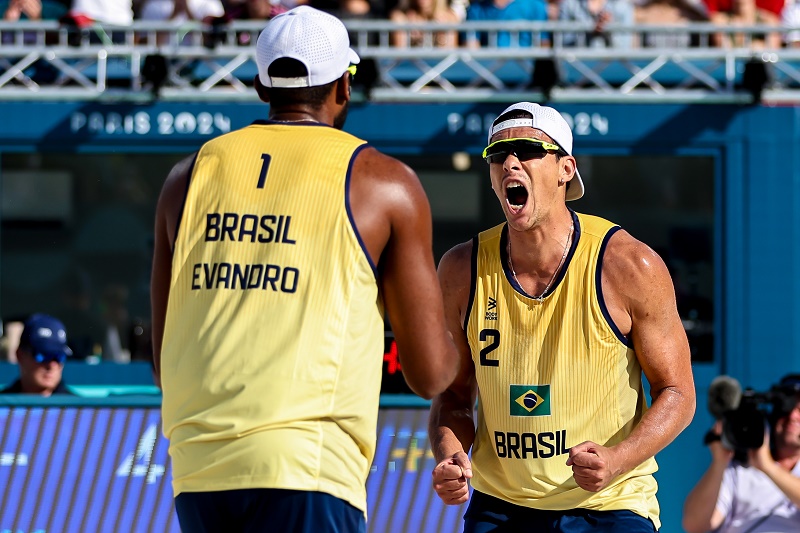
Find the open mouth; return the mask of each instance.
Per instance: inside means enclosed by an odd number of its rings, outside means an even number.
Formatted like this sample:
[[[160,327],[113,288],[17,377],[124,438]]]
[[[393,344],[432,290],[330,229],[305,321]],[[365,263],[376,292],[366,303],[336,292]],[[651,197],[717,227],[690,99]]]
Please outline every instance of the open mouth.
[[[517,182],[512,182],[507,185],[505,189],[507,201],[510,207],[515,210],[521,209],[527,201],[528,197],[528,192],[524,186]]]

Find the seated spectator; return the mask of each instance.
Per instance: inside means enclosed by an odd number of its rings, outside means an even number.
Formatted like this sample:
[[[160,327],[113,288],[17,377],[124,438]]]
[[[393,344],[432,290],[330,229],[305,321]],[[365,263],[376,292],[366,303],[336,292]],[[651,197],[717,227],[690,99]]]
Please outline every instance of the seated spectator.
[[[210,22],[214,18],[223,16],[225,12],[223,4],[220,0],[143,0],[139,17],[141,20],[158,21],[172,21],[181,22],[189,20],[206,22]]]
[[[56,0],[0,0],[0,13],[2,13],[2,20],[8,22],[13,22],[23,20],[35,21],[46,20],[57,20],[67,12],[67,6]],[[23,36],[23,43],[18,44],[33,44],[37,42],[35,32],[25,32]],[[9,44],[14,42],[14,34],[10,32],[2,34],[2,44]]]
[[[661,26],[665,25],[684,26],[689,23],[709,22],[704,7],[690,0],[643,0],[635,6],[635,21],[637,25],[654,25]],[[643,33],[641,37],[641,46],[648,47],[675,48],[681,48],[704,45],[701,37],[697,34],[690,34],[677,29],[669,32]]]
[[[547,3],[543,0],[477,0],[471,3],[467,9],[467,21],[548,21]],[[478,35],[468,35],[466,44],[470,47],[493,45],[500,47],[508,47],[514,45],[521,47],[529,47],[533,45],[533,34],[529,32],[520,32],[518,36],[518,43],[513,42],[510,32],[497,32],[496,43],[490,43],[486,32],[478,32]]]
[[[385,5],[382,0],[310,0],[306,3],[311,6],[343,19],[381,19],[386,17]]]
[[[397,7],[390,14],[390,20],[399,23],[435,22],[442,23],[456,23],[461,21],[456,13],[448,4],[447,0],[401,0]],[[435,32],[426,41],[424,33],[419,30],[399,30],[392,33],[392,45],[397,47],[420,46],[457,47],[457,31],[443,31]]]
[[[226,13],[220,0],[144,0],[138,15],[138,19],[150,21],[172,21],[178,23],[189,21],[197,21],[205,23],[212,23]],[[161,45],[170,43],[169,33],[165,32],[157,32],[157,44]],[[180,42],[185,45],[200,44],[200,38],[192,39],[198,35],[186,35]],[[176,34],[177,30],[171,33]]]
[[[611,35],[607,30],[607,24],[632,25],[634,20],[634,9],[631,0],[563,0],[560,5],[559,20],[593,24],[593,30],[586,34],[568,33],[563,33],[563,45],[568,46],[587,46],[591,47],[606,46],[625,48],[630,48],[633,42],[631,33],[616,32]]]
[[[715,24],[722,25],[746,26],[761,25],[778,25],[784,5],[784,0],[704,0],[708,11],[710,21]],[[741,34],[731,34],[727,36],[719,32],[712,37],[712,45],[723,47],[749,47],[755,44]],[[760,36],[768,48],[779,48],[781,44],[779,32],[770,32],[766,37]]]
[[[132,0],[72,0],[72,4],[65,22],[74,24],[80,28],[88,27],[96,23],[122,26],[126,26],[131,24],[133,20],[133,9]]]
[[[63,383],[62,378],[63,367],[67,357],[72,353],[67,344],[67,338],[66,331],[62,323],[54,317],[43,314],[33,314],[25,323],[16,352],[17,362],[20,373],[19,379],[4,389],[0,390],[0,394],[10,394],[14,393],[35,394],[42,396],[50,396],[54,394],[72,394]]]
[[[782,25],[789,27],[800,28],[800,3],[796,0],[786,0],[781,16],[782,20]],[[783,37],[783,41],[787,47],[800,47],[800,29],[796,29],[791,31],[786,32]]]
[[[267,20],[296,6],[296,5],[305,4],[307,0],[244,0],[237,3],[232,3],[227,6],[223,15],[213,20],[212,23],[217,27],[234,20]],[[238,45],[244,46],[248,46],[257,39],[258,32],[238,32],[236,38]],[[218,36],[217,41],[224,39],[224,37]]]

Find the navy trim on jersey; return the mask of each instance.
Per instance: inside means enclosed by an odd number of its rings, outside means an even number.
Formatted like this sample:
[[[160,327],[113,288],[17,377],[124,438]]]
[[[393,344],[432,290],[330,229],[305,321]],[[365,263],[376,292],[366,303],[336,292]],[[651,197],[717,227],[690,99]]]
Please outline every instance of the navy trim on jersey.
[[[355,160],[360,151],[370,145],[365,143],[355,149],[351,157],[347,170],[345,184],[345,206],[348,218],[352,228],[364,254],[367,259],[376,279],[378,278],[377,268],[370,255],[356,226],[354,218],[352,213],[349,196],[352,171]]]
[[[333,126],[311,120],[309,120],[294,122],[281,121],[273,120],[257,119],[250,124],[253,125],[277,125],[296,126],[300,126],[333,127]]]
[[[623,335],[611,317],[604,299],[602,290],[601,275],[603,260],[605,251],[611,236],[622,228],[619,226],[613,226],[606,234],[603,239],[599,252],[595,275],[596,288],[598,303],[602,313],[611,329],[620,341],[627,346],[632,348],[632,340]]]
[[[500,256],[503,269],[507,280],[515,290],[524,296],[531,299],[540,300],[553,293],[565,276],[571,261],[577,248],[581,233],[581,229],[579,219],[577,215],[572,209],[568,208],[573,220],[574,229],[572,239],[569,250],[562,266],[547,291],[538,297],[532,296],[525,291],[517,281],[510,268],[510,263],[508,259],[508,227],[507,222],[501,233],[500,246]]]
[[[194,169],[199,154],[199,150],[195,155],[187,170],[187,178],[186,187],[182,203],[178,214],[174,236],[172,250],[174,254],[174,246],[178,241],[178,236],[181,225],[182,218],[189,192],[189,187],[191,183]]]
[[[471,312],[473,306],[476,289],[477,279],[478,247],[479,249],[479,235],[475,235],[472,240],[471,264],[470,269],[471,273],[470,290],[463,327],[463,328],[466,333]]]

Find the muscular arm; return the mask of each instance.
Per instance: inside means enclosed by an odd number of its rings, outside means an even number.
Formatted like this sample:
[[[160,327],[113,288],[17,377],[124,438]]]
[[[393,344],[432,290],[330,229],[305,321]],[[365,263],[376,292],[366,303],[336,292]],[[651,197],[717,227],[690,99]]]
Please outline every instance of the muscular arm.
[[[382,295],[395,337],[404,377],[410,388],[421,397],[430,398],[444,390],[453,380],[458,370],[458,355],[445,326],[441,289],[437,280],[432,251],[432,226],[430,209],[426,195],[415,173],[404,164],[369,147],[359,154],[353,169],[350,200],[355,222],[370,255],[378,266]]]
[[[462,325],[468,303],[470,288],[470,277],[471,243],[466,243],[453,248],[442,258],[439,268],[439,277],[443,292],[447,325],[457,347],[461,361],[460,370],[454,381],[447,390],[434,398],[430,413],[429,428],[432,450],[437,461],[442,461],[460,451],[467,453],[471,448],[475,434],[473,414],[477,391],[474,367],[466,335]]]
[[[161,370],[160,359],[167,305],[170,287],[172,259],[175,236],[195,154],[176,164],[165,181],[157,204],[154,237],[154,247],[150,289],[151,297],[152,339],[155,380],[160,388]]]
[[[471,284],[471,243],[466,243],[453,248],[442,258],[439,268],[439,279],[443,290],[447,326],[458,350],[461,361],[459,373],[448,389],[434,398],[429,415],[429,436],[433,453],[438,463],[433,472],[433,486],[440,498],[447,504],[460,504],[465,502],[469,496],[467,479],[472,477],[471,463],[467,454],[472,447],[475,436],[475,427],[473,416],[477,387],[474,365],[463,324],[468,303]]]
[[[579,479],[579,484],[588,490],[601,490],[615,477],[634,468],[663,449],[690,423],[695,411],[695,392],[692,374],[688,341],[677,311],[673,284],[666,267],[661,258],[648,247],[622,230],[611,236],[604,258],[602,276],[602,289],[612,318],[622,332],[630,336],[637,358],[651,387],[652,404],[650,409],[625,440],[610,448],[592,449],[579,445],[577,450],[596,454],[597,458],[582,454],[581,461],[593,463],[587,466],[600,473],[597,479],[590,479],[585,486]]]

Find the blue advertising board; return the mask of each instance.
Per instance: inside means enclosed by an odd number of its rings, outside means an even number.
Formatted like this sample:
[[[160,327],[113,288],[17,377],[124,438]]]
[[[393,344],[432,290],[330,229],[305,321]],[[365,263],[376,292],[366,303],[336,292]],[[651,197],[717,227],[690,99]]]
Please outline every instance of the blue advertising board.
[[[61,407],[11,406],[0,409],[0,533],[115,532],[180,532],[174,510],[168,443],[162,434],[159,407],[65,406]],[[435,463],[427,438],[427,410],[417,408],[381,409],[379,417],[377,448],[367,485],[368,511],[368,531],[376,533],[443,533],[461,531],[463,506],[446,507],[432,491],[430,473]]]

